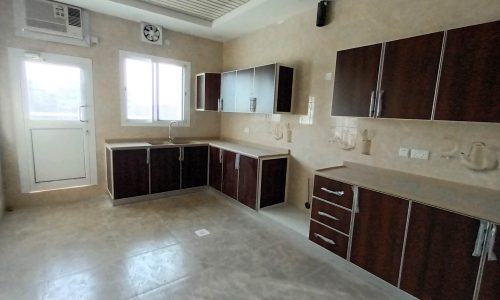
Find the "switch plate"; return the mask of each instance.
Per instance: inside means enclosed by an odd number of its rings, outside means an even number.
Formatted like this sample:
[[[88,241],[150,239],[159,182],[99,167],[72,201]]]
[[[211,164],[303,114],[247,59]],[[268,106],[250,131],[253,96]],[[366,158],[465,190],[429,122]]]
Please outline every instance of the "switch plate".
[[[430,155],[430,153],[428,150],[414,149],[413,149],[412,148],[410,157],[414,159],[428,160]]]
[[[245,127],[243,131],[244,131],[244,133],[248,135],[250,131],[248,127]]]
[[[332,74],[333,73],[329,72],[325,74],[325,80],[330,81],[332,80]]]
[[[410,153],[411,148],[405,148],[401,147],[399,150],[398,156],[399,155],[401,157],[408,158]]]

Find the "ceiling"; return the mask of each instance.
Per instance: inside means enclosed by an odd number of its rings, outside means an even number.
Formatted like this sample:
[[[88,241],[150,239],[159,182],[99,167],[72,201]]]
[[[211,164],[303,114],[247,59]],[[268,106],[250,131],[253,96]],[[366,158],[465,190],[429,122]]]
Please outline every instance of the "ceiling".
[[[58,1],[87,9],[93,11],[139,22],[145,21],[162,26],[167,29],[219,41],[226,41],[272,24],[280,23],[288,18],[305,11],[316,8],[317,0],[88,0],[84,1],[78,0],[58,0]],[[313,21],[310,26],[315,26]]]

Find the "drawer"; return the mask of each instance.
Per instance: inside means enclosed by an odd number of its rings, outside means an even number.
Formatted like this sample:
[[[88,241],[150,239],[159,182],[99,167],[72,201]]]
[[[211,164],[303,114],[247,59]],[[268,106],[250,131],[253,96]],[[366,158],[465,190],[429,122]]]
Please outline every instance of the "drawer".
[[[351,217],[351,212],[347,210],[341,208],[317,199],[313,199],[312,209],[311,214],[311,218],[322,223],[345,233],[349,234],[350,225]]]
[[[343,183],[329,179],[316,175],[314,181],[314,186],[313,195],[324,200],[337,204],[350,209],[352,208],[353,197],[353,193],[351,185]]]
[[[335,231],[312,220],[311,219],[310,226],[309,239],[319,245],[346,259],[347,255],[348,243],[348,237],[345,236]]]

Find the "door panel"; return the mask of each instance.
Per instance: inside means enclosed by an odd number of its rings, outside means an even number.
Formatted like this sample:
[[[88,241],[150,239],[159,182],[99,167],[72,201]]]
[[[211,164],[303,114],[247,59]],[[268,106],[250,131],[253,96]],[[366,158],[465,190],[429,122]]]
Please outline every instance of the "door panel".
[[[257,208],[256,207],[256,201],[257,193],[256,195],[257,185],[257,175],[258,161],[259,160],[241,155],[240,154],[239,165],[238,195],[238,200],[243,204],[253,209]]]
[[[359,211],[356,213],[354,221],[354,229],[352,238],[351,261],[355,264],[375,275],[394,285],[398,284],[399,273],[409,202],[401,199],[360,188],[359,191]]]
[[[252,97],[253,93],[254,68],[249,68],[251,69],[238,70],[236,76],[236,104],[235,109],[236,107],[236,112],[250,112],[250,97]]]
[[[401,282],[401,289],[421,299],[472,299],[480,258],[472,256],[480,222],[474,219],[420,204],[413,203],[411,211]]]
[[[346,50],[337,52],[336,68],[335,75],[334,91],[331,116],[344,116],[367,117],[369,116],[370,103],[372,90],[376,92],[381,50],[381,44]]]
[[[500,43],[500,21],[451,30],[448,33],[437,102],[435,120],[473,121],[482,122],[500,122],[500,83],[500,52],[497,47]]]
[[[287,158],[282,158],[280,159],[271,159],[262,161],[261,180],[261,185],[260,194],[261,192],[260,206],[261,208],[279,203],[285,202],[286,185],[287,167]]]
[[[224,150],[223,155],[223,167],[222,192],[227,195],[237,200],[238,175],[238,173],[235,167],[236,154],[232,152]]]
[[[214,188],[220,191],[222,187],[222,158],[220,153],[221,149],[214,147],[210,147],[210,156],[209,179],[209,184]]]
[[[232,71],[230,72],[222,73],[221,78],[221,91],[222,111],[227,112],[236,112],[236,99],[235,101],[236,93],[236,71]]]
[[[254,95],[256,98],[256,113],[273,113],[274,108],[275,90],[275,80],[276,64],[261,66],[255,68],[254,87]]]
[[[113,176],[114,198],[117,199],[145,195],[149,194],[149,167],[147,159],[147,149],[139,149],[135,150],[113,150]]]
[[[171,191],[180,189],[180,163],[179,158],[180,152],[179,148],[161,148],[157,149],[150,149],[150,163],[151,185],[151,193],[157,193]]]
[[[444,33],[441,32],[399,40],[387,43],[384,56],[384,62],[381,88],[384,92],[382,98],[382,112],[381,117],[388,118],[417,119],[431,119],[434,100],[435,89]]]
[[[208,146],[202,146],[200,147],[184,147],[183,151],[182,172],[182,189],[203,186],[207,186],[208,150]]]
[[[31,134],[33,149],[33,155],[35,175],[35,182],[48,182],[52,181],[85,178],[86,172],[84,134],[82,128],[66,129],[54,129],[32,129]],[[60,142],[64,142],[64,146],[60,147],[53,147]]]

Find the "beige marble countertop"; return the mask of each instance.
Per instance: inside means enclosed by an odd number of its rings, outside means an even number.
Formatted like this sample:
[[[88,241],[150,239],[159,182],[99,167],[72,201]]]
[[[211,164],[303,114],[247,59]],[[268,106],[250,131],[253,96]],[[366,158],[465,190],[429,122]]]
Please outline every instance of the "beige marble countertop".
[[[187,146],[208,145],[234,152],[257,159],[288,155],[289,151],[288,149],[270,148],[270,147],[252,144],[233,141],[215,140],[207,140],[199,139],[187,140],[186,138],[185,143],[168,144],[170,143],[160,144],[151,144],[147,142],[114,142],[106,143],[106,148],[113,150],[122,150],[138,148],[159,148],[172,147]]]
[[[368,166],[349,162],[344,162],[343,166],[329,168],[317,170],[315,174],[335,180],[369,189],[386,194],[422,203],[428,205],[500,224],[500,191],[457,183],[443,180],[386,169]]]

